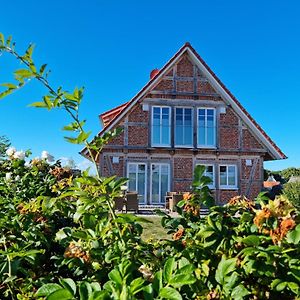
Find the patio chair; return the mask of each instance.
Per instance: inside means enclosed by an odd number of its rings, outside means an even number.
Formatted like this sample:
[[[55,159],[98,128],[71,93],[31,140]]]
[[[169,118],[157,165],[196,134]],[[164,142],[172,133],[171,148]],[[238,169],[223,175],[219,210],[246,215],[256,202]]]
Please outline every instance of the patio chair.
[[[138,198],[138,194],[135,192],[128,192],[126,195],[126,212],[129,211],[135,211],[135,213],[138,213],[138,208],[139,208],[138,204],[139,204]]]
[[[176,212],[177,209],[176,208],[177,203],[181,201],[182,199],[183,201],[183,194],[174,194],[170,199],[169,208],[171,213],[172,212]]]
[[[125,202],[124,197],[116,197],[115,199],[114,197],[115,205],[115,210],[122,211],[122,213],[124,209],[126,210],[125,206]]]
[[[173,195],[177,193],[175,192],[166,192],[165,201],[165,209],[169,210],[170,208],[170,201]]]

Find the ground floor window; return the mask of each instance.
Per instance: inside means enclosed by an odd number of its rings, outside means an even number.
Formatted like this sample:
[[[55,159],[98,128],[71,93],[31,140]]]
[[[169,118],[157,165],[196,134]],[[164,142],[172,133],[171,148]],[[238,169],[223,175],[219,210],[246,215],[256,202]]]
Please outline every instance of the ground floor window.
[[[211,189],[215,189],[215,167],[214,165],[206,164],[199,164],[202,165],[206,168],[205,169],[204,175],[210,178],[211,179],[211,183],[207,186]]]
[[[129,178],[128,185],[128,190],[130,191],[134,191],[138,193],[138,197],[139,201],[140,204],[144,204],[146,201],[147,190],[146,187],[147,179],[146,164],[144,163],[128,163],[128,168],[127,177]]]
[[[219,168],[219,184],[221,189],[232,189],[237,188],[237,169],[236,165],[220,165]]]
[[[151,184],[150,194],[150,198],[151,204],[161,204],[165,203],[165,196],[168,191],[170,191],[170,168],[169,164],[153,163],[151,165],[151,179],[150,186]]]

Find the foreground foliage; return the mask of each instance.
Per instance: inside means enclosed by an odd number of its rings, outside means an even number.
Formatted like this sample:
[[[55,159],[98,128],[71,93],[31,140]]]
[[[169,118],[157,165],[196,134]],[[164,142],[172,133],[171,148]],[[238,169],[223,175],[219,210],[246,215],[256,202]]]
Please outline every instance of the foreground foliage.
[[[91,176],[86,172],[75,178],[70,171],[61,167],[58,163],[50,163],[50,155],[25,162],[29,154],[9,147],[7,157],[0,165],[0,299],[79,299],[84,300],[119,299],[295,299],[299,296],[300,272],[299,247],[300,236],[299,211],[283,197],[271,201],[260,195],[255,201],[240,197],[233,198],[225,207],[215,206],[208,186],[210,179],[204,175],[204,166],[196,167],[192,189],[178,205],[178,218],[172,218],[163,212],[158,212],[162,217],[162,224],[172,236],[173,240],[143,241],[141,237],[144,219],[128,214],[115,215],[114,198],[120,196],[122,185],[126,184],[126,179],[104,178],[99,175]],[[18,54],[10,38],[6,39],[0,33],[0,50],[16,57],[25,67],[14,72],[16,83],[3,83],[5,90],[0,93],[0,99],[21,88],[30,79],[38,79],[48,91],[41,102],[36,102],[32,106],[50,109],[59,108],[65,110],[73,121],[63,129],[73,134],[65,139],[72,143],[84,145],[89,153],[91,160],[96,162],[101,149],[109,139],[119,132],[116,131],[88,142],[89,133],[84,130],[85,121],[79,118],[79,106],[83,97],[83,89],[75,89],[72,93],[51,87],[47,79],[46,66],[37,67],[32,60],[33,45],[29,47],[23,55]],[[210,207],[210,213],[206,218],[199,217],[203,206]]]

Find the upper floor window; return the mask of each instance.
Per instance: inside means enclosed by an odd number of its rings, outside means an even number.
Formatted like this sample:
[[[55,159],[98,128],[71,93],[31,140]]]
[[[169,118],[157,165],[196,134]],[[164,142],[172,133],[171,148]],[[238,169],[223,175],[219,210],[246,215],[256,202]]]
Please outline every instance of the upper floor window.
[[[155,146],[170,146],[171,142],[170,134],[171,130],[171,112],[170,107],[161,107],[155,106],[153,107],[152,108],[152,145]]]
[[[220,184],[220,188],[227,189],[225,188],[232,189],[237,188],[237,169],[236,165],[220,165],[219,168]]]
[[[193,146],[193,123],[192,112],[192,108],[179,108],[179,107],[175,109],[175,145],[178,146]]]
[[[216,124],[215,109],[213,108],[199,108],[198,111],[198,128],[197,132],[198,138],[198,142],[197,142],[199,147],[208,147],[208,148],[217,146],[216,145]]]

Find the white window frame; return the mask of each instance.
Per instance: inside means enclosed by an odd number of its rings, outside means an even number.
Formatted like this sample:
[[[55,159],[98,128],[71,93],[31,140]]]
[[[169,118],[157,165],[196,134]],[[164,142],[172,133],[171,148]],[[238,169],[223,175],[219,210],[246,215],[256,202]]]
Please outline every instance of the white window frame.
[[[206,166],[204,167],[211,166],[213,167],[213,181],[209,184],[208,185],[209,188],[212,189],[216,189],[216,184],[215,186],[216,178],[216,169],[214,164],[206,163],[197,163],[197,165]],[[206,173],[207,175],[206,169],[203,175],[206,176],[207,176]]]
[[[216,118],[216,108],[214,107],[198,107],[197,110],[197,147],[200,148],[204,148],[215,149],[217,144],[217,140],[216,142],[217,137]],[[207,110],[213,110],[214,112],[214,145],[207,145],[207,131],[206,134],[206,144],[200,144],[199,141],[199,116],[200,110],[204,110],[206,111],[205,115],[206,117],[205,121],[205,125],[207,125]],[[207,126],[204,127],[207,128]]]
[[[171,118],[172,120],[171,113],[172,113],[171,108],[170,106],[160,106],[154,105],[156,106],[152,106],[151,113],[151,146],[158,147],[170,147],[171,145]],[[162,144],[162,143],[155,144],[153,141],[153,136],[154,132],[153,127],[154,108],[160,108],[160,141],[161,143],[162,138],[162,108],[168,108],[169,114],[169,144]]]
[[[157,163],[153,162],[155,163],[151,163],[150,168],[150,203],[153,205],[160,205],[165,204],[165,200],[164,195],[162,200],[162,201],[155,203],[152,202],[152,181],[153,173],[152,166],[155,165],[160,165],[160,169],[162,165],[168,166],[168,191],[170,191],[170,181],[171,183],[170,173],[171,167],[169,163]],[[160,181],[159,190],[159,196],[161,193],[161,171],[159,174],[159,183]]]
[[[238,189],[238,181],[237,174],[238,176],[237,169],[237,165],[233,164],[221,164],[218,166],[219,176],[219,185],[220,189],[234,190]],[[235,169],[235,184],[233,185],[228,185],[228,167],[234,167]],[[222,167],[226,167],[226,177],[227,185],[221,185],[221,173],[220,168]]]
[[[145,181],[144,185],[145,189],[144,196],[144,202],[139,202],[139,204],[146,204],[147,202],[147,172],[148,174],[147,168],[147,164],[144,162],[128,162],[127,165],[127,177],[129,180],[129,166],[131,165],[135,165],[136,167],[136,173],[135,171],[136,177],[136,192],[139,192],[137,191],[138,187],[138,182],[137,178],[138,172],[138,165],[144,165],[145,167]],[[128,179],[127,186],[129,189],[129,181]],[[138,195],[139,197],[139,194]]]
[[[188,148],[189,148],[193,147],[194,139],[194,115],[194,111],[192,107],[190,107],[176,106],[174,110],[174,143],[175,147]],[[185,109],[191,109],[191,123],[192,139],[192,143],[190,144],[177,144],[176,141],[176,128],[177,124],[176,117],[176,112],[177,108],[182,109],[183,109],[183,112],[184,112]],[[185,113],[183,113],[183,118],[183,123],[184,121],[184,119]],[[184,139],[184,130],[183,132],[183,141]],[[184,128],[184,123],[183,125]]]

